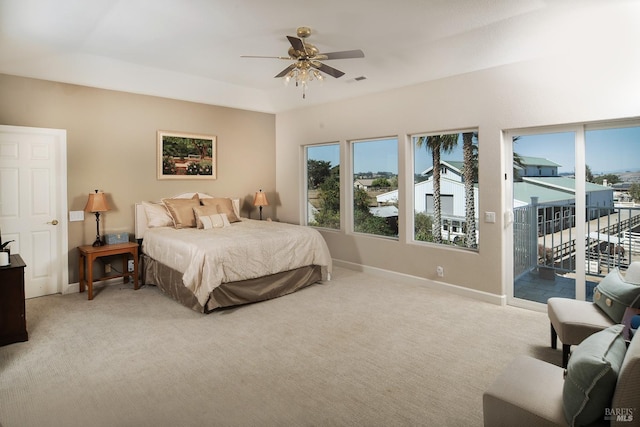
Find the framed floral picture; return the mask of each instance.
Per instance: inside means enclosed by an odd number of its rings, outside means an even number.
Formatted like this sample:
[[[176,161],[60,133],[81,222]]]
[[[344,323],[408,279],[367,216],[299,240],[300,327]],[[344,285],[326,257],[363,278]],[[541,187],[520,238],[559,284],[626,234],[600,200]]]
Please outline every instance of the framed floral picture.
[[[217,171],[216,140],[216,136],[166,131],[157,131],[157,176],[158,180],[171,179],[193,180],[216,179]]]

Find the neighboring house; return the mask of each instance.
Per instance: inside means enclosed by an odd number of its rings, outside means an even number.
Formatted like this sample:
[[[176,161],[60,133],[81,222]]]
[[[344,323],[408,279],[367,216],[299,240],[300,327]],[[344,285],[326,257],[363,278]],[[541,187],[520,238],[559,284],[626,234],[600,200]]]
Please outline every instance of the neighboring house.
[[[463,182],[463,162],[459,161],[446,160],[442,160],[440,170],[441,178],[447,178],[453,181]],[[429,179],[433,176],[433,166],[423,171],[421,175]]]
[[[354,187],[360,189],[367,190],[371,187],[373,182],[374,182],[374,179],[356,179],[354,182]]]
[[[557,224],[550,229],[555,230],[569,226],[570,221],[563,225],[559,223],[559,218],[571,218],[575,213],[575,178],[558,176],[558,168],[562,166],[546,158],[521,156],[522,167],[515,166],[521,178],[521,182],[514,182],[513,190],[514,202],[514,208],[525,206],[535,203],[543,206],[538,209],[539,227],[542,227],[543,222],[547,224],[546,229],[550,231],[549,227],[550,221]],[[588,208],[614,208],[614,191],[612,187],[586,182],[585,186],[586,194],[586,204]],[[589,214],[589,219],[608,214],[607,210],[590,209]],[[562,212],[569,209],[570,213]]]
[[[553,177],[558,176],[558,168],[562,166],[545,158],[525,156],[520,156],[522,166],[515,166],[516,169],[521,177]]]
[[[575,179],[566,177],[552,177],[530,178],[524,177],[521,182],[513,182],[513,205],[515,209],[535,204],[539,205],[538,210],[538,224],[539,234],[558,231],[572,226],[575,213]],[[591,183],[585,183],[587,208],[614,208],[614,192],[613,188]],[[588,209],[589,220],[609,214],[609,209]]]
[[[452,161],[441,161],[441,179],[440,183],[442,222],[443,237],[449,236],[450,241],[458,236],[464,236],[464,227],[466,222],[465,213],[465,192],[462,174],[462,162]],[[414,185],[415,212],[431,215],[434,213],[432,167],[421,174],[429,178]],[[377,205],[382,206],[398,202],[398,189],[377,196]],[[479,194],[477,184],[474,188],[474,202],[477,222]]]

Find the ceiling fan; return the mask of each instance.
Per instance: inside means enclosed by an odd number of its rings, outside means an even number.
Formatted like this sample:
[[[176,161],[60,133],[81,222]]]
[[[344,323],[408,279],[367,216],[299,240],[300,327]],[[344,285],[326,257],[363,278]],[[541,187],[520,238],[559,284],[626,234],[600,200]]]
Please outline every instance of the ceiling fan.
[[[265,58],[289,60],[293,60],[294,62],[274,77],[279,78],[284,77],[286,83],[293,79],[297,86],[301,85],[303,89],[303,98],[305,98],[305,92],[308,82],[314,79],[323,80],[324,76],[319,72],[323,72],[335,78],[342,77],[345,73],[337,69],[320,62],[321,61],[340,59],[363,58],[364,54],[362,50],[354,50],[325,53],[320,53],[318,49],[312,44],[304,41],[311,35],[311,29],[307,27],[301,27],[297,28],[297,37],[287,36],[291,46],[288,50],[288,56],[251,56],[245,55],[240,57],[251,58]]]

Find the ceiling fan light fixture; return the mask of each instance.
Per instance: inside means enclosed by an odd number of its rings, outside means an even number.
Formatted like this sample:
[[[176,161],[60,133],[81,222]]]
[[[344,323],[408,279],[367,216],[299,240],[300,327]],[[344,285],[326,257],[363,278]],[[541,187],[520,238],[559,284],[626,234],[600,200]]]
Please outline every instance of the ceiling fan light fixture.
[[[291,46],[288,48],[288,56],[277,56],[273,57],[259,56],[244,56],[251,58],[270,58],[286,60],[293,60],[294,62],[275,76],[275,78],[284,78],[284,83],[286,87],[292,79],[295,81],[296,87],[301,85],[303,89],[303,100],[306,96],[305,91],[309,82],[315,79],[323,83],[325,77],[321,72],[326,74],[335,78],[341,78],[345,73],[322,62],[327,60],[357,58],[364,58],[364,53],[360,50],[354,50],[325,53],[320,53],[317,47],[312,44],[305,41],[311,34],[311,29],[308,27],[299,27],[297,30],[297,37],[286,36]]]

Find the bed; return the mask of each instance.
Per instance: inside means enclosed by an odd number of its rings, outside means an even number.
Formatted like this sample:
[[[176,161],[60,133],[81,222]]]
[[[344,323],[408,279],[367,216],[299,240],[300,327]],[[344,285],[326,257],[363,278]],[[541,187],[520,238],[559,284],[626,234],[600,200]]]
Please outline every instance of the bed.
[[[218,198],[202,193],[187,193],[157,202],[143,202],[135,204],[135,238],[142,241],[141,261],[142,283],[159,287],[164,293],[189,308],[206,314],[216,309],[266,300],[291,293],[317,282],[330,279],[332,261],[325,241],[317,230],[307,227],[271,221],[261,221],[239,217],[239,199]]]

